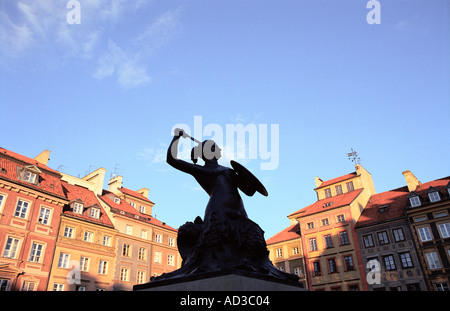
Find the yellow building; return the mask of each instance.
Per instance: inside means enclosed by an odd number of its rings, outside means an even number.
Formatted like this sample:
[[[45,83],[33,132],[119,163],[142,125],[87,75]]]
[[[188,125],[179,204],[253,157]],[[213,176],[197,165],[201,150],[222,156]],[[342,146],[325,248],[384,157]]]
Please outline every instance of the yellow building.
[[[303,253],[298,222],[296,225],[292,225],[268,239],[266,242],[269,253],[269,258],[277,269],[285,272],[297,275],[300,283],[306,289],[306,277]]]
[[[144,188],[137,191],[122,187],[122,176],[116,176],[109,181],[109,187],[100,198],[104,207],[117,230],[116,251],[116,262],[114,274],[114,290],[132,290],[134,285],[149,282],[151,277],[175,270],[180,267],[181,261],[176,244],[177,230],[152,216],[152,210],[154,203],[148,199],[148,189]]]
[[[105,169],[100,169],[82,179],[63,174],[63,186],[70,203],[65,207],[61,218],[50,276],[47,290],[60,291],[89,291],[112,290],[113,282],[115,258],[116,232],[112,222],[103,208],[94,191],[101,191]]]
[[[350,291],[367,290],[367,286],[357,233],[355,229],[355,225],[367,203],[371,195],[376,194],[371,175],[361,165],[357,164],[355,172],[326,181],[316,177],[316,186],[315,190],[318,200],[314,203],[293,213],[288,216],[292,225],[299,223],[302,243],[306,265],[308,286],[310,290],[337,290]]]

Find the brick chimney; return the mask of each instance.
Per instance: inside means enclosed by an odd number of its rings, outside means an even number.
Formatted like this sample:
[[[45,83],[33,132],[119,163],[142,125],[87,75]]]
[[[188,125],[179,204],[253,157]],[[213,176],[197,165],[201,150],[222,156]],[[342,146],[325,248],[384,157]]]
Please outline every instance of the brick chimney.
[[[42,152],[33,159],[40,163],[47,166],[49,159],[50,152],[49,150],[45,150]]]
[[[145,188],[143,188],[136,191],[141,194],[146,198],[148,199],[149,197],[148,198],[149,194],[149,189]]]
[[[120,194],[119,189],[122,188],[122,183],[123,177],[119,175],[110,179],[108,183],[108,190],[113,193],[117,195]]]
[[[408,188],[409,191],[411,192],[416,190],[417,186],[421,185],[421,183],[411,171],[407,170],[401,173],[404,175]]]
[[[315,177],[315,180],[316,188],[320,187],[323,182],[323,180],[318,177]]]

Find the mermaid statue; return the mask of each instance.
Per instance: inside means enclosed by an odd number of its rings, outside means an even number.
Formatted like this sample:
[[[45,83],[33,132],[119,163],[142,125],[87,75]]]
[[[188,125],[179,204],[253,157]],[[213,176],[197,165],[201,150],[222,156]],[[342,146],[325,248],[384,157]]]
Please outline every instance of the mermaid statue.
[[[193,276],[224,271],[230,271],[241,272],[257,276],[269,277],[291,282],[297,282],[299,277],[278,270],[269,259],[263,230],[254,222],[248,218],[239,190],[250,196],[257,192],[267,196],[267,191],[255,176],[237,162],[231,161],[232,168],[219,165],[218,161],[221,157],[221,149],[212,139],[201,142],[191,137],[182,130],[177,128],[174,132],[174,136],[167,152],[167,163],[176,169],[192,175],[209,196],[203,219],[199,216],[192,222],[187,222],[179,228],[177,240],[179,252],[183,261],[181,267],[175,271],[151,278],[151,282],[180,278],[189,278]],[[190,138],[199,144],[191,150],[191,163],[177,158],[179,141],[181,137]],[[204,160],[204,165],[197,164],[198,159]]]

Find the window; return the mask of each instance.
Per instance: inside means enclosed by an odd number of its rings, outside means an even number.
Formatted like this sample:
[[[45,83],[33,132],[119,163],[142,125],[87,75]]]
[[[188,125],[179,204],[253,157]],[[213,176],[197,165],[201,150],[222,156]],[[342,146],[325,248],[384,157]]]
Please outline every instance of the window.
[[[175,245],[175,241],[173,237],[169,237],[168,240],[168,245],[174,247]]]
[[[299,254],[299,248],[297,247],[293,247],[292,250],[292,254],[295,255]]]
[[[336,262],[334,258],[332,258],[327,260],[328,264],[328,266],[329,274],[334,273],[338,272],[337,271]]]
[[[43,248],[43,244],[33,242],[31,250],[30,255],[29,261],[38,263],[40,262]]]
[[[148,235],[148,232],[145,230],[141,230],[141,238],[143,239],[147,239]]]
[[[434,284],[436,291],[448,291],[450,290],[447,282],[439,282]]]
[[[54,291],[63,291],[64,289],[64,284],[60,283],[54,283],[53,290]]]
[[[422,228],[418,228],[418,231],[420,239],[422,242],[431,241],[432,239],[432,237],[430,231],[428,227],[420,227]]]
[[[131,245],[129,244],[123,244],[123,248],[122,255],[126,257],[130,257],[131,253],[130,248],[131,250]]]
[[[344,264],[346,271],[351,271],[355,270],[353,262],[352,256],[348,255],[349,256],[344,256]]]
[[[389,241],[388,236],[386,231],[381,231],[383,232],[379,232],[377,233],[379,244],[382,245],[389,244]]]
[[[386,255],[388,256],[384,256],[383,258],[385,265],[386,270],[388,271],[395,270],[396,268],[394,259],[393,255]]]
[[[429,191],[428,196],[430,200],[430,202],[437,202],[441,200],[440,197],[439,192],[437,191],[432,191],[434,192],[430,192]]]
[[[302,276],[301,268],[300,267],[296,267],[293,269],[293,273],[299,277],[303,277]]]
[[[16,217],[25,219],[27,216],[27,212],[29,207],[29,203],[20,199],[19,199],[17,204],[14,216]]]
[[[343,193],[342,186],[343,185],[337,185],[336,187],[335,185],[336,195],[339,195]]]
[[[6,196],[2,194],[0,194],[0,214],[3,210],[3,207],[4,203],[6,200]]]
[[[141,247],[139,249],[138,255],[138,259],[141,260],[147,260],[147,249],[142,247]]]
[[[7,279],[0,279],[0,291],[6,291],[8,290],[8,286],[9,280]]]
[[[37,174],[33,173],[29,171],[28,170],[25,174],[24,181],[26,181],[32,183],[36,183]]]
[[[329,225],[329,221],[328,218],[323,219],[321,220],[322,226],[328,226]]]
[[[327,198],[332,197],[331,190],[332,189],[328,188],[324,190],[325,194],[326,199]]]
[[[81,255],[80,262],[80,271],[87,272],[89,271],[89,268],[90,258],[82,256]]]
[[[314,263],[313,261],[313,276],[318,276],[322,275],[320,266],[320,262],[319,261],[315,261]]]
[[[51,209],[45,207],[41,207],[40,211],[39,218],[38,222],[44,225],[48,225],[49,224],[49,220],[51,211]]]
[[[3,255],[3,257],[15,259],[17,251],[20,240],[16,238],[8,237],[7,241]]]
[[[86,286],[82,285],[76,285],[76,291],[86,291]]]
[[[121,201],[120,198],[116,197],[114,199],[114,203],[120,204]]]
[[[425,253],[429,268],[432,269],[438,269],[442,267],[440,263],[439,258],[436,252],[427,252],[429,253]]]
[[[393,229],[392,231],[394,238],[395,241],[398,242],[403,241],[405,240],[404,233],[402,228],[396,228],[398,229]]]
[[[139,209],[140,213],[145,213],[146,209],[145,210],[145,206],[141,205],[140,204]]]
[[[440,218],[445,217],[447,216],[447,212],[445,211],[440,211],[442,212],[438,212],[434,213],[434,218]]]
[[[22,289],[22,291],[34,291],[36,284],[35,282],[25,281],[24,281]]]
[[[94,234],[92,232],[86,231],[85,232],[84,237],[84,241],[92,243],[93,242],[93,238]]]
[[[139,270],[137,273],[137,283],[140,284],[144,283],[145,281],[145,271],[143,271]]]
[[[348,245],[349,243],[349,241],[347,231],[343,231],[339,233],[340,237],[341,246],[342,245]]]
[[[325,241],[325,244],[326,248],[331,248],[333,247],[331,235],[325,235],[324,237]]]
[[[170,266],[174,266],[174,256],[170,254],[169,254],[167,258],[167,264]]]
[[[104,235],[103,238],[102,245],[107,246],[111,246],[111,237],[107,235]]]
[[[317,245],[316,238],[311,238],[310,240],[309,238],[310,250],[311,251],[317,251]]]
[[[277,258],[281,258],[282,256],[282,249],[281,248],[277,248],[276,251],[276,256]]]
[[[417,207],[421,205],[421,201],[419,197],[417,196],[413,196],[409,198],[411,206],[412,207]]]
[[[422,222],[427,220],[427,216],[419,216],[421,217],[416,217],[414,218],[414,222]]]
[[[404,252],[406,253],[399,253],[400,257],[402,268],[406,268],[413,267],[413,265],[411,257],[409,252]]]
[[[365,248],[369,248],[374,246],[372,234],[368,234],[363,236],[363,240]]]
[[[337,222],[345,222],[345,217],[342,213],[341,215],[337,215]]]
[[[126,228],[125,233],[129,235],[132,235],[133,227],[129,225],[126,225]]]
[[[351,181],[346,183],[347,191],[350,192],[354,190],[353,182]]]
[[[313,229],[314,227],[314,222],[311,222],[307,223],[307,229]]]
[[[74,234],[74,228],[66,226],[64,230],[64,237],[71,238],[73,238]]]
[[[69,263],[70,255],[66,253],[60,253],[60,255],[58,263],[58,267],[61,268],[66,268],[66,270],[69,266]]]
[[[379,207],[379,212],[382,213],[387,212],[389,210],[390,206],[390,204],[386,204]]]
[[[92,218],[99,219],[100,215],[100,209],[96,208],[91,208],[91,210],[90,217]]]
[[[121,268],[120,279],[122,281],[129,281],[129,268]]]
[[[83,213],[83,204],[75,202],[74,204],[73,202],[73,206],[72,209],[74,213],[81,214]]]
[[[162,243],[162,235],[160,234],[155,234],[155,242],[160,243]]]
[[[154,261],[155,263],[159,263],[163,262],[161,260],[161,252],[155,251],[154,256]]]
[[[132,202],[129,203],[134,209],[136,204],[133,202]]]
[[[442,238],[446,238],[450,237],[450,223],[448,223],[438,224],[440,232]]]
[[[100,260],[99,265],[99,269],[98,273],[104,275],[106,275],[108,271],[108,261]]]

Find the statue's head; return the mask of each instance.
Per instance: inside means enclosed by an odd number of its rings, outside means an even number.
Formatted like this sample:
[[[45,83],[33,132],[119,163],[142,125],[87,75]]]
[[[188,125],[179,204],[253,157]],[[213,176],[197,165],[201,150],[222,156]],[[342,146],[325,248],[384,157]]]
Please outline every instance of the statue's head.
[[[191,149],[191,159],[193,163],[197,163],[198,159],[198,158],[202,158],[205,162],[205,163],[209,161],[216,161],[220,159],[221,157],[221,148],[212,140],[204,140],[203,143]]]

